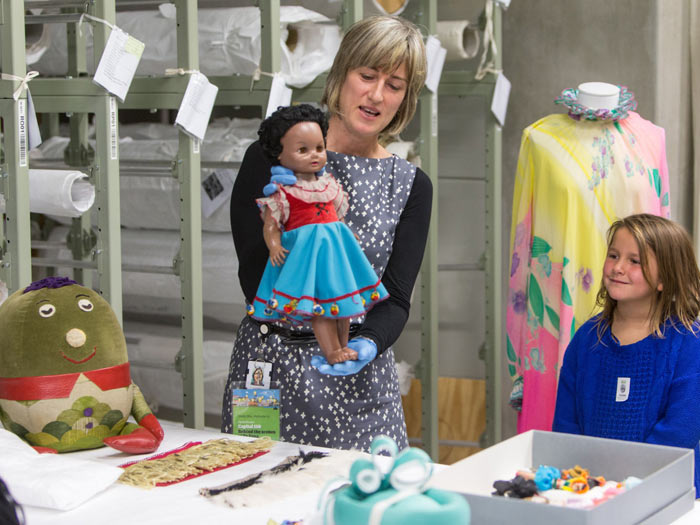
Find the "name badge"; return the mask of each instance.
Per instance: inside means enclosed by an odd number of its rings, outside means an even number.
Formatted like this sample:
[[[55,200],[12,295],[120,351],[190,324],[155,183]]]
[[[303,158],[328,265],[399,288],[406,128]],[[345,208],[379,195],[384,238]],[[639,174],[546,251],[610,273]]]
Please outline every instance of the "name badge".
[[[617,383],[616,402],[623,402],[627,400],[629,396],[630,384],[630,377],[618,377]]]

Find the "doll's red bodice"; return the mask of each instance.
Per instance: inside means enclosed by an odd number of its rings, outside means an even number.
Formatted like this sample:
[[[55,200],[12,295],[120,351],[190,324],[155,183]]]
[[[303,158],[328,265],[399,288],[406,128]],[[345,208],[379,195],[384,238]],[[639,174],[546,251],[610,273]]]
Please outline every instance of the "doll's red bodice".
[[[338,221],[338,217],[332,200],[325,202],[307,202],[295,197],[282,188],[289,203],[289,218],[285,224],[285,230],[289,231],[304,225],[310,224],[327,223]]]

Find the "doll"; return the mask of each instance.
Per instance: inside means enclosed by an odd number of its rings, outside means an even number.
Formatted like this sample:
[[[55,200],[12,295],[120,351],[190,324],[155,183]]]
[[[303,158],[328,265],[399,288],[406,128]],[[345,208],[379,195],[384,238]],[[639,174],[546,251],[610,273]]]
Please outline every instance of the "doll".
[[[283,167],[273,166],[273,174],[289,170],[287,176],[296,175],[296,182],[292,184],[275,183],[276,191],[267,198],[256,199],[264,221],[263,236],[269,251],[269,259],[257,291],[254,304],[249,307],[249,312],[256,320],[288,322],[296,326],[308,320],[324,356],[330,364],[357,359],[357,353],[348,347],[350,319],[364,314],[376,303],[388,297],[386,290],[367,259],[352,232],[342,219],[349,206],[347,194],[333,177],[323,169],[326,162],[325,138],[328,125],[323,111],[306,104],[295,106],[281,107],[261,124],[259,132],[261,146],[272,162]]]

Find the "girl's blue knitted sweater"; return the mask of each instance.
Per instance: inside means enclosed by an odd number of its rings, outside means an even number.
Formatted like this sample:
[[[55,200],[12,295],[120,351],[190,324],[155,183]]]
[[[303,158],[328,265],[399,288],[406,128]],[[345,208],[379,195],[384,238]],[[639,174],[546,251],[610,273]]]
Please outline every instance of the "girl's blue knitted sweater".
[[[663,339],[652,335],[633,344],[621,346],[607,328],[599,342],[596,325],[597,318],[593,318],[579,328],[567,349],[560,375],[553,426],[554,431],[680,447],[694,449],[696,498],[700,496],[700,335],[695,335],[680,324],[667,321],[663,327]]]

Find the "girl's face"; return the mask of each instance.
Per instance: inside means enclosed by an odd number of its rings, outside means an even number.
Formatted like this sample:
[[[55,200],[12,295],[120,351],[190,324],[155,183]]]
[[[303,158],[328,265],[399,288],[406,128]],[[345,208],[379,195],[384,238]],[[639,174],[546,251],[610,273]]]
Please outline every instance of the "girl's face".
[[[297,123],[289,129],[281,139],[282,151],[278,158],[281,165],[290,169],[299,175],[315,175],[326,163],[326,152],[323,134],[319,125],[315,122],[306,121]]]
[[[640,250],[635,239],[626,227],[618,229],[609,248],[603,270],[604,285],[610,297],[618,302],[618,305],[637,305],[650,308],[656,291],[661,291],[663,286],[658,277],[658,269],[655,255],[651,250],[647,251],[646,257],[648,265],[648,273],[652,286],[645,280],[641,265]]]
[[[381,131],[391,122],[405,97],[407,88],[406,68],[404,64],[391,73],[380,71],[367,67],[361,67],[348,72],[341,90],[339,102],[341,118],[347,130],[354,136],[376,139]]]

